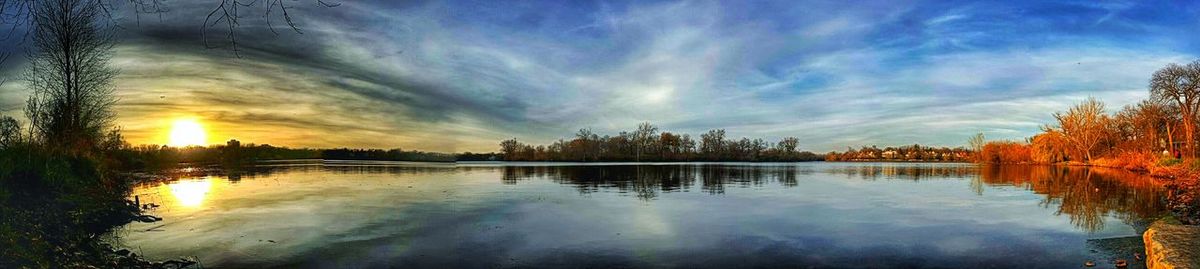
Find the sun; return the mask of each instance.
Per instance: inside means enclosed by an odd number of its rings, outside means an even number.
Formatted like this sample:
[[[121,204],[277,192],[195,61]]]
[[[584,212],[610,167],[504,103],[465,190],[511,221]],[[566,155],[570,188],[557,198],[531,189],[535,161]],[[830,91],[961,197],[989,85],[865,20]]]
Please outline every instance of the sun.
[[[169,141],[168,145],[176,147],[197,146],[202,146],[206,145],[206,134],[202,125],[197,121],[193,119],[179,119],[174,121],[169,136]]]

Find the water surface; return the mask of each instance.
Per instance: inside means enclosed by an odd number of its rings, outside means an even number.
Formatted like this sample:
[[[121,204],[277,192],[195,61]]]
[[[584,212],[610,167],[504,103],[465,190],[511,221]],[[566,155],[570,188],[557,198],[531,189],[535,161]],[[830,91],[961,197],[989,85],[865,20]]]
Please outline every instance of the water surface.
[[[844,268],[908,267],[913,268],[1079,268],[1088,259],[1104,265],[1115,258],[1132,259],[1147,221],[1163,212],[1162,189],[1146,177],[1113,170],[1033,166],[980,167],[968,164],[853,163],[745,164],[474,164],[331,163],[271,166],[240,174],[191,178],[139,186],[135,192],[142,201],[163,205],[151,213],[165,218],[162,222],[129,224],[117,233],[122,244],[150,258],[197,257],[206,268],[604,268],[619,267],[714,268],[757,267]]]

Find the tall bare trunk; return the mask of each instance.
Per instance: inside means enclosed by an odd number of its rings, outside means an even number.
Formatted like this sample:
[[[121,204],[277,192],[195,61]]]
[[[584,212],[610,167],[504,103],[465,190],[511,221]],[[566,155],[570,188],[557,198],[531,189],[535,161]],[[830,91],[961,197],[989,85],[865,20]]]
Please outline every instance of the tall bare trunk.
[[[1195,146],[1194,143],[1194,125],[1193,118],[1189,116],[1184,120],[1185,136],[1186,141],[1185,142],[1186,147],[1184,156],[1188,158],[1194,157]]]

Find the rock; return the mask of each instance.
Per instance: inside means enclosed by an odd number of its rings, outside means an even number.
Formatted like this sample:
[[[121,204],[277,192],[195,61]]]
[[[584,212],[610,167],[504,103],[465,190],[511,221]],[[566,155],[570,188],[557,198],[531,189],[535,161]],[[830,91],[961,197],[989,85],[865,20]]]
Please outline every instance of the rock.
[[[134,219],[141,222],[150,223],[159,221],[163,220],[161,218],[153,216],[147,215],[140,215]]]
[[[1173,268],[1200,268],[1200,226],[1191,226],[1174,223],[1170,221],[1159,220],[1152,224],[1143,235],[1146,252],[1145,260],[1148,269]]]
[[[114,252],[114,253],[120,256],[128,256],[132,252],[126,249],[120,249]]]
[[[181,257],[180,259],[176,260],[171,260],[162,262],[162,266],[159,268],[185,268],[192,265],[196,264],[196,262],[189,258],[185,257]]]

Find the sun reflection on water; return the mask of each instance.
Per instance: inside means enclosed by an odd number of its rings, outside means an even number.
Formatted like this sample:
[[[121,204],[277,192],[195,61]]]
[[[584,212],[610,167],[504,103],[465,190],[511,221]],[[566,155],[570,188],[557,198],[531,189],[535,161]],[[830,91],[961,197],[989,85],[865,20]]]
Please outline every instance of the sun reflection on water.
[[[212,186],[212,179],[209,177],[205,177],[201,179],[179,181],[168,184],[168,187],[180,206],[187,207],[197,207],[203,204],[204,201]]]

